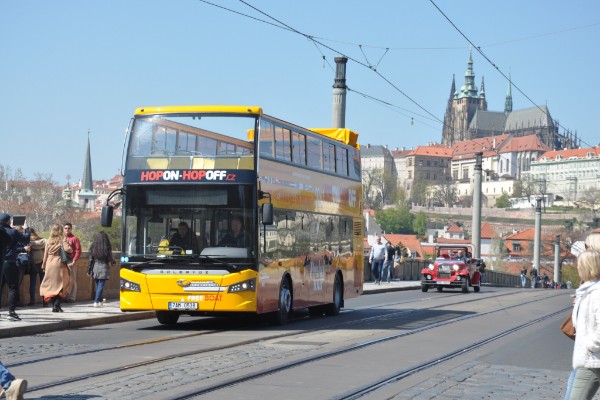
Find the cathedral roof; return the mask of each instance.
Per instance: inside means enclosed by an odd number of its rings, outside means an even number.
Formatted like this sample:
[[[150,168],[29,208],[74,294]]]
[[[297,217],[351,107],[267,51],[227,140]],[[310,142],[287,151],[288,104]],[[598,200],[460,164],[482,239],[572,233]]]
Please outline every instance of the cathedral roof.
[[[505,131],[516,130],[537,127],[547,127],[553,125],[552,119],[548,110],[547,106],[544,105],[539,107],[533,107],[510,112],[506,120]]]
[[[504,132],[507,118],[506,114],[504,112],[486,111],[478,109],[475,113],[469,125],[469,129],[483,130],[488,131]]]

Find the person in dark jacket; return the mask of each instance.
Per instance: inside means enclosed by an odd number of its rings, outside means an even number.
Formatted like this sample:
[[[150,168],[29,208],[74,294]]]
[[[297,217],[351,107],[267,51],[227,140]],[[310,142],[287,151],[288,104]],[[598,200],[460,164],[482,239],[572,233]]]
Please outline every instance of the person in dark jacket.
[[[8,295],[8,303],[9,311],[7,319],[10,321],[20,321],[21,319],[16,312],[18,283],[17,257],[20,251],[18,247],[19,242],[23,242],[28,243],[30,239],[30,233],[27,221],[23,223],[24,233],[20,233],[10,225],[11,215],[4,213],[0,215],[0,227],[3,244],[5,250],[3,253],[2,273],[3,279],[7,282],[9,290]]]

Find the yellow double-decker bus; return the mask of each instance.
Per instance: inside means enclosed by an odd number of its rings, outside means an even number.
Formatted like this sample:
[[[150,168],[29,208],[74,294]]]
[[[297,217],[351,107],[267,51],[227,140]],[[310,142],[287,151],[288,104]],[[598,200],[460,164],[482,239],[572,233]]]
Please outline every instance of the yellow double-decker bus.
[[[175,324],[181,315],[218,315],[224,313],[272,313],[276,323],[284,323],[295,309],[307,308],[312,315],[338,315],[345,299],[362,294],[363,268],[360,156],[356,133],[346,129],[306,129],[264,114],[259,106],[169,106],[137,108],[127,133],[123,187],[111,195],[102,213],[102,225],[110,226],[113,215],[111,200],[121,197],[123,223],[120,280],[120,306],[123,311],[155,310],[158,321],[163,324]]]

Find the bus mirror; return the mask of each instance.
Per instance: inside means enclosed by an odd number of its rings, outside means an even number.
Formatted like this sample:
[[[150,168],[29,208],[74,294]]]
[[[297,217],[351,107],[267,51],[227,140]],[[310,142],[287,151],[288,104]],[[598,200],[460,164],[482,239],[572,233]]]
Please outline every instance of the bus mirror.
[[[113,206],[107,205],[102,207],[101,216],[101,225],[104,227],[111,227],[112,223],[113,215]]]
[[[265,225],[272,225],[273,223],[273,207],[271,203],[266,203],[262,205],[262,224]]]

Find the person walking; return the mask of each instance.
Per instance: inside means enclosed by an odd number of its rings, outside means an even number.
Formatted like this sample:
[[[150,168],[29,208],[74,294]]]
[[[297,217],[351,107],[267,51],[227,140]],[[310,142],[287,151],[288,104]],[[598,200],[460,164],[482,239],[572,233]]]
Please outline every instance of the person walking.
[[[9,214],[4,213],[0,215],[0,227],[4,251],[2,251],[2,269],[1,273],[8,286],[8,302],[9,312],[7,318],[10,321],[20,321],[21,319],[16,312],[16,308],[18,300],[18,293],[19,276],[17,264],[17,257],[20,252],[18,247],[20,242],[29,242],[30,236],[29,228],[26,219],[23,225],[25,231],[21,234],[9,224],[12,218]]]
[[[382,241],[381,236],[376,236],[376,242],[371,248],[369,258],[369,262],[371,265],[371,271],[376,284],[380,284],[381,278],[382,269],[382,265],[385,259],[386,248]]]
[[[386,245],[385,259],[384,260],[381,280],[386,279],[386,283],[390,283],[393,276],[393,269],[394,257],[396,253],[396,249],[392,246],[390,242],[387,242]]]
[[[72,250],[73,250],[71,254],[68,254],[69,258],[69,262],[68,265],[71,283],[71,289],[65,300],[66,302],[71,303],[75,302],[76,298],[77,286],[77,269],[75,265],[77,261],[81,256],[82,252],[81,244],[79,238],[72,233],[73,227],[70,222],[63,223],[64,234],[65,238],[69,243]]]
[[[537,287],[538,277],[538,272],[536,268],[534,267],[532,267],[530,274],[531,284],[531,288],[535,288]]]
[[[572,319],[576,333],[573,354],[573,371],[567,385],[567,400],[580,399],[592,399],[600,386],[600,320],[596,317],[600,312],[600,252],[593,250],[586,250],[579,255],[577,261],[577,271],[583,283],[576,291],[575,303],[572,314]]]
[[[525,266],[523,266],[523,267],[520,274],[521,282],[523,288],[527,287],[526,286],[527,280],[527,270]]]
[[[37,277],[39,279],[40,285],[43,280],[45,274],[42,268],[42,266],[47,239],[40,237],[34,229],[30,227],[30,241],[32,260],[32,269],[30,273],[30,282],[29,289],[30,299],[29,306],[33,306],[36,302]],[[42,306],[45,307],[46,303],[42,296]]]
[[[111,244],[107,234],[103,230],[95,235],[89,250],[90,254],[90,267],[88,270],[88,275],[91,275],[94,280],[96,285],[94,307],[101,307],[104,305],[103,292],[106,282],[109,278],[109,269],[114,263]]]
[[[44,297],[45,302],[52,303],[53,307],[52,312],[63,312],[61,305],[61,300],[67,297],[71,289],[71,280],[68,266],[61,261],[61,246],[67,254],[74,252],[73,251],[70,244],[65,238],[62,225],[54,224],[51,229],[51,233],[46,245],[43,258],[42,265],[45,275],[40,287],[40,295]]]

